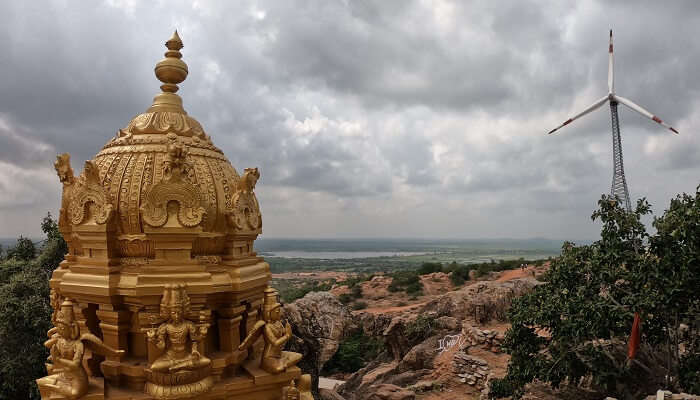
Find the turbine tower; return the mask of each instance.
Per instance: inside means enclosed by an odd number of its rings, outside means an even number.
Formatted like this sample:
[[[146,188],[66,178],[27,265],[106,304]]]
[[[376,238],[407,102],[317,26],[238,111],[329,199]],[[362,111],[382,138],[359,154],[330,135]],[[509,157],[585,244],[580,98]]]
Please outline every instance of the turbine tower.
[[[631,211],[631,206],[629,194],[624,171],[618,112],[618,104],[620,103],[678,134],[677,130],[665,123],[659,118],[630,100],[616,94],[614,90],[613,49],[613,42],[612,31],[610,29],[608,83],[609,93],[600,99],[580,113],[570,118],[556,128],[547,133],[550,134],[591,112],[599,108],[605,103],[609,101],[610,105],[612,124],[613,158],[613,175],[611,189],[611,195],[618,198],[625,203],[627,211]]]

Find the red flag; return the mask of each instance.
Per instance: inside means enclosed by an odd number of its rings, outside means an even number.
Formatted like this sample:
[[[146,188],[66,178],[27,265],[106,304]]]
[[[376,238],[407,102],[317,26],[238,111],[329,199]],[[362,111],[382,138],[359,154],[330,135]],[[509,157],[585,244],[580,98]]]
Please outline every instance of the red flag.
[[[634,315],[634,320],[630,337],[628,344],[628,359],[634,359],[640,344],[640,332],[641,318],[636,311]]]

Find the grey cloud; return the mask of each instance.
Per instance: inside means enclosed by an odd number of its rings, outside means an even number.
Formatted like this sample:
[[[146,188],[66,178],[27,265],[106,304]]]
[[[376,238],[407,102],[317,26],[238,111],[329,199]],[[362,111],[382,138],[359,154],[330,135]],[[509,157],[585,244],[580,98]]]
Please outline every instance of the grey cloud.
[[[611,173],[610,112],[604,108],[549,137],[544,133],[576,110],[606,93],[607,29],[615,29],[617,91],[670,122],[685,121],[684,143],[665,147],[668,157],[644,154],[644,142],[659,133],[657,126],[625,109],[621,111],[623,142],[631,192],[664,198],[697,185],[700,145],[694,107],[700,88],[695,71],[700,59],[699,31],[700,5],[695,2],[562,3],[534,0],[507,4],[485,1],[433,3],[394,1],[318,2],[286,1],[190,3],[186,1],[162,3],[107,3],[7,2],[0,4],[0,112],[11,124],[12,132],[0,130],[0,160],[18,167],[50,168],[56,153],[70,151],[76,170],[135,115],[145,110],[159,86],[151,71],[164,52],[162,44],[174,26],[180,29],[190,74],[179,91],[190,114],[196,117],[239,170],[251,166],[261,167],[260,197],[267,187],[274,197],[263,203],[280,222],[270,224],[283,232],[296,217],[308,220],[308,211],[290,211],[283,194],[289,188],[308,209],[318,209],[331,199],[341,204],[346,232],[371,232],[358,222],[378,219],[368,212],[390,205],[403,211],[382,216],[382,234],[423,234],[420,221],[439,219],[434,204],[444,200],[483,205],[482,217],[448,224],[443,236],[475,236],[490,231],[488,219],[513,218],[518,234],[572,231],[590,234],[591,226],[579,227],[576,221],[586,220],[601,193],[607,192]],[[45,197],[55,197],[55,202],[27,202],[16,215],[38,215],[59,201],[48,188]],[[0,236],[14,236],[16,222],[5,209],[0,211]],[[290,114],[296,122],[319,119],[327,121],[307,133],[289,125]],[[307,227],[307,234],[343,236],[324,223]],[[435,161],[433,154],[438,139],[447,149],[451,161]],[[438,136],[430,128],[450,118],[459,121]],[[358,124],[359,132],[346,133],[343,123]],[[696,182],[669,183],[679,175]],[[540,217],[555,212],[561,223]]]

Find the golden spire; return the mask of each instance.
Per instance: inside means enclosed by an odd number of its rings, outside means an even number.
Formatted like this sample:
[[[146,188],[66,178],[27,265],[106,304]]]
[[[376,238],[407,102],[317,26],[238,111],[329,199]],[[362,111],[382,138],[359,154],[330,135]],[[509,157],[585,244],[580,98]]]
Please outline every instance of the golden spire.
[[[177,85],[185,80],[188,74],[188,68],[186,63],[181,60],[182,56],[179,50],[183,48],[183,44],[176,30],[171,37],[164,43],[168,50],[165,53],[165,58],[158,62],[155,67],[155,71],[156,77],[164,84],[160,86],[162,93],[155,96],[153,104],[148,111],[169,111],[186,113],[182,107],[182,100],[179,96],[175,94],[179,89]]]

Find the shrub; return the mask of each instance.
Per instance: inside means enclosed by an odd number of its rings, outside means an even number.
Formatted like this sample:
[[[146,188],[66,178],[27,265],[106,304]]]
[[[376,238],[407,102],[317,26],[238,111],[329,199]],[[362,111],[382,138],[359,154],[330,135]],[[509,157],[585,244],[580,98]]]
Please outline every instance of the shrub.
[[[342,293],[338,298],[341,303],[346,305],[352,302],[353,300],[351,295],[347,293]]]
[[[352,306],[353,310],[361,310],[367,308],[367,303],[363,301],[355,301]]]
[[[690,354],[682,358],[680,362],[679,375],[679,382],[681,386],[687,393],[700,394],[700,354],[694,353],[695,354]]]
[[[442,272],[442,264],[440,263],[432,263],[426,262],[421,265],[418,270],[418,274],[420,275],[424,275],[433,273],[438,272]]]
[[[329,361],[324,366],[322,373],[326,375],[340,372],[347,373],[351,373],[356,371],[365,366],[368,362],[377,357],[384,347],[383,342],[379,339],[367,336],[362,333],[359,333],[349,337],[340,343],[337,351]]]
[[[432,335],[435,318],[434,316],[420,315],[412,321],[406,323],[404,333],[409,342],[413,345],[420,343]]]
[[[450,275],[450,279],[451,283],[455,286],[462,286],[465,282],[469,280],[469,274],[471,269],[470,266],[466,266],[457,264],[456,262],[452,262],[449,266]]]
[[[403,291],[410,295],[418,295],[422,294],[422,284],[421,284],[418,272],[414,270],[410,271],[397,271],[392,274],[392,282],[389,287],[389,291],[394,292]]]
[[[325,282],[313,280],[315,281],[306,282],[301,287],[289,287],[284,289],[280,291],[280,296],[284,303],[290,303],[297,299],[304,297],[307,294],[311,292],[326,291],[330,290],[333,285],[329,282]]]
[[[356,298],[361,298],[363,294],[362,289],[363,288],[359,285],[356,285],[351,288],[352,297]]]

